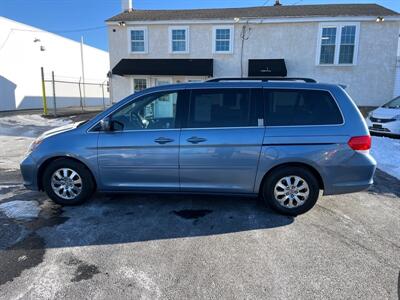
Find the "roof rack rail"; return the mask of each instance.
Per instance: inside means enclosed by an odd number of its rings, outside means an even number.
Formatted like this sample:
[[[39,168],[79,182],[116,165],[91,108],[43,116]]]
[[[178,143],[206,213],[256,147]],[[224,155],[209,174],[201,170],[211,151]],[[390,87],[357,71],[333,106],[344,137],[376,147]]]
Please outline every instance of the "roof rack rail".
[[[291,77],[223,77],[219,78],[213,78],[205,81],[207,82],[211,82],[232,81],[260,81],[264,82],[275,81],[303,81],[307,83],[316,83],[317,81],[313,79],[309,78]]]

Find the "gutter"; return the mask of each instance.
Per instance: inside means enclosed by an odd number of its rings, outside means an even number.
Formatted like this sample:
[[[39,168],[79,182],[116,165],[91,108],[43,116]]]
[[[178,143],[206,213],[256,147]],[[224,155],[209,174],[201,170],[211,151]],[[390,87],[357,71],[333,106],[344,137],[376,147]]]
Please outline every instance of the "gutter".
[[[228,19],[208,19],[168,20],[147,20],[129,21],[122,19],[115,21],[106,21],[106,24],[110,26],[119,26],[122,21],[127,25],[149,25],[158,24],[162,25],[181,24],[231,24],[233,23],[244,24],[248,23],[253,24],[263,24],[286,23],[294,23],[317,22],[333,22],[370,21],[376,22],[377,16],[348,16],[326,17],[316,16],[318,17],[290,17],[268,18],[264,18],[244,17]],[[400,22],[400,15],[395,16],[383,16],[386,23],[387,22]]]

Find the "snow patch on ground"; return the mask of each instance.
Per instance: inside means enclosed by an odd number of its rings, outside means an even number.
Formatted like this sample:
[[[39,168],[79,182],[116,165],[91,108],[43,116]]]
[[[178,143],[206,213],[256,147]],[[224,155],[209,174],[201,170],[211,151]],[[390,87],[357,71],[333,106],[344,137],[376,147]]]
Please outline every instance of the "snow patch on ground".
[[[71,122],[71,120],[64,118],[57,119],[53,119],[45,118],[39,115],[35,114],[27,114],[23,115],[17,115],[1,117],[0,120],[0,127],[1,129],[2,125],[21,126],[43,126],[56,127],[65,125]]]
[[[72,122],[70,119],[48,119],[36,114],[15,115],[0,117],[0,169],[12,170],[19,168],[19,163],[25,154],[30,144],[33,140],[44,132],[53,128],[65,125]]]
[[[48,130],[52,128],[61,126],[71,123],[71,120],[63,118],[64,119],[50,119],[44,118],[39,115],[31,114],[33,115],[16,115],[1,117],[0,120],[0,135],[13,136],[17,136],[34,137],[38,136],[42,132]]]
[[[372,136],[372,144],[371,153],[378,163],[377,167],[383,171],[391,175],[400,179],[400,140],[386,137],[382,137]]]
[[[16,200],[14,201],[8,202],[1,204],[0,205],[0,211],[4,213],[7,217],[17,219],[30,219],[37,218],[40,211],[40,209],[39,205],[37,201],[28,201]]]

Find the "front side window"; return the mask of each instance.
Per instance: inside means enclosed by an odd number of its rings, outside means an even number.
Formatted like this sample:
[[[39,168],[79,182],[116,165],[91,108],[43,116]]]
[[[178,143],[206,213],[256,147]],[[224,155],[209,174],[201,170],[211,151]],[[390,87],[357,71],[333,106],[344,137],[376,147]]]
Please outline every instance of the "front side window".
[[[141,91],[147,88],[147,80],[145,79],[139,78],[135,78],[133,79],[134,87],[134,93]]]
[[[250,99],[250,91],[247,89],[209,89],[205,90],[192,90],[189,109],[188,128],[203,128],[226,127],[238,127],[255,126],[257,125],[253,106]]]
[[[147,52],[147,43],[146,38],[147,40],[147,34],[146,29],[142,28],[138,29],[134,29],[130,30],[130,48],[131,52],[136,53],[143,53]]]
[[[175,128],[176,110],[178,92],[162,92],[157,94],[146,95],[139,99],[125,106],[113,114],[111,117],[115,131],[137,130],[160,129],[170,129]]]
[[[186,28],[171,28],[170,31],[171,44],[170,48],[172,53],[184,53],[188,52],[188,29]]]
[[[356,50],[358,35],[358,24],[330,24],[321,26],[319,57],[318,63],[321,65],[350,65],[355,64]]]
[[[320,90],[295,90],[290,89],[286,90],[266,90],[265,117],[266,126],[295,126],[301,125],[305,126],[310,125],[337,125],[343,123],[343,119],[339,109],[335,101],[329,92]]]
[[[222,27],[220,28],[214,28],[214,52],[217,53],[232,53],[233,49],[232,50],[233,42],[233,27]]]

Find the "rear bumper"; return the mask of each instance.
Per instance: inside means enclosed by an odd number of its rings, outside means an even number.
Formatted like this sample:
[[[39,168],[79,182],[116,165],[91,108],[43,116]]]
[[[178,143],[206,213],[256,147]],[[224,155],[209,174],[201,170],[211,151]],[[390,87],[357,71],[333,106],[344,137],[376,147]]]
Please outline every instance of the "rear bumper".
[[[359,192],[365,190],[366,190],[373,184],[373,180],[371,177],[371,180],[367,182],[360,182],[345,184],[337,184],[332,186],[327,190],[324,191],[324,195],[334,195],[352,193]]]
[[[20,164],[20,170],[23,178],[23,182],[24,186],[28,189],[34,190],[38,190],[37,177],[37,165],[33,158],[29,155],[27,155]]]
[[[373,183],[373,178],[376,168],[376,160],[369,154],[355,152],[351,158],[347,160],[345,164],[329,168],[325,183],[324,195],[330,195],[350,193],[359,192],[368,189]]]

